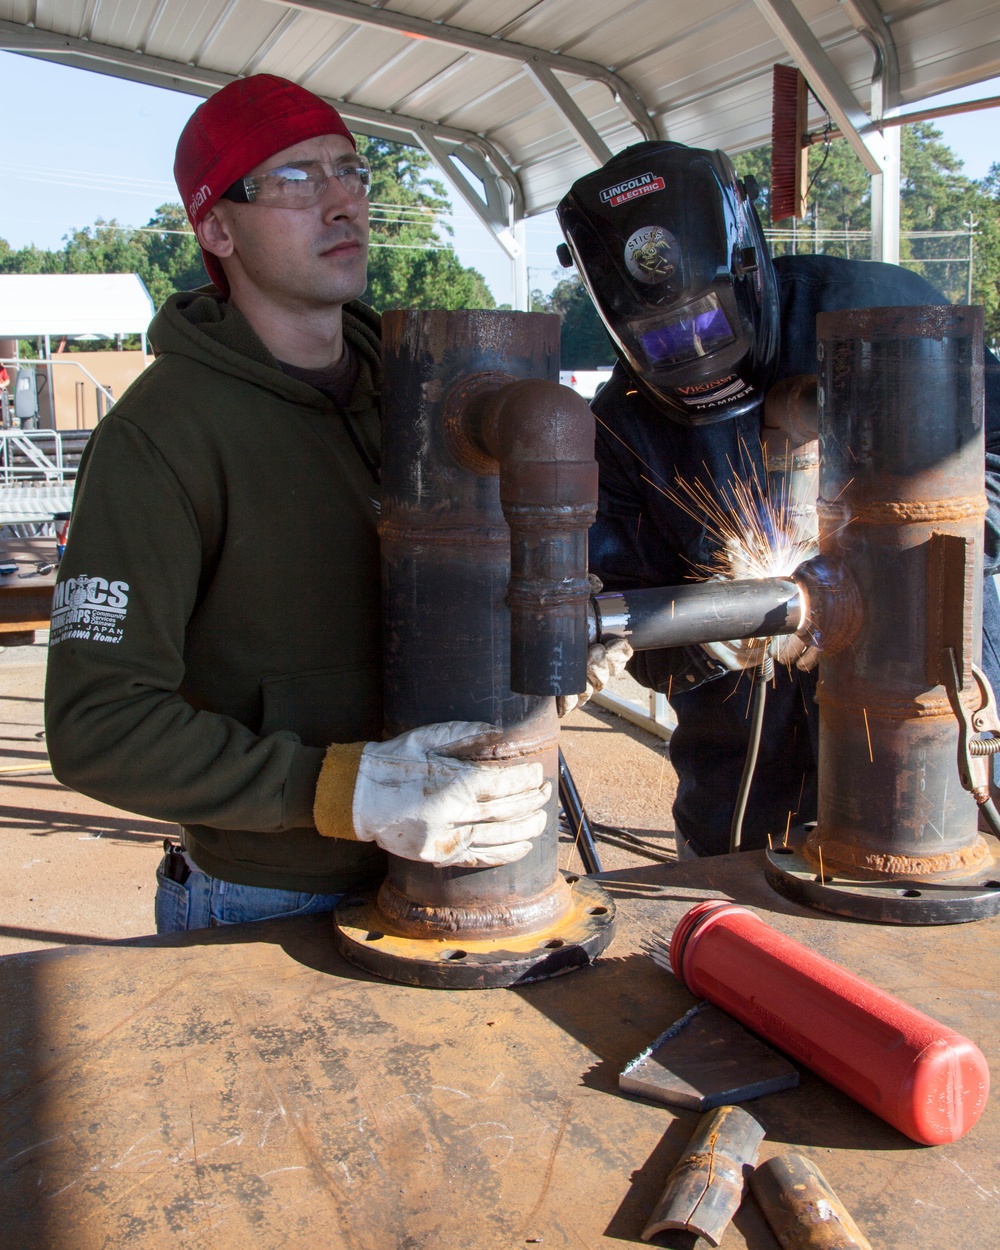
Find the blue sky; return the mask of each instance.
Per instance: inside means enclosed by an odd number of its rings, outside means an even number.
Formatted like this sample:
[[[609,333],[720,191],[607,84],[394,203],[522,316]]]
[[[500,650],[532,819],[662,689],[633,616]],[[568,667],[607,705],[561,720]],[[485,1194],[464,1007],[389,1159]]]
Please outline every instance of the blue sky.
[[[177,135],[200,100],[189,96],[0,51],[0,114],[8,119],[6,145],[0,145],[0,236],[16,248],[32,242],[43,248],[55,248],[72,228],[92,224],[99,216],[129,225],[143,225],[161,203],[178,199],[172,179],[172,158]],[[499,303],[511,301],[510,265],[499,248],[457,196],[453,196],[454,243],[462,262],[481,270]],[[966,175],[979,179],[1000,156],[996,138],[1000,110],[993,109],[935,121],[945,140],[964,161]],[[528,257],[530,285],[547,291],[558,279],[554,251],[561,237],[551,212],[528,221]],[[934,104],[1000,94],[1000,80],[969,87],[927,103]]]

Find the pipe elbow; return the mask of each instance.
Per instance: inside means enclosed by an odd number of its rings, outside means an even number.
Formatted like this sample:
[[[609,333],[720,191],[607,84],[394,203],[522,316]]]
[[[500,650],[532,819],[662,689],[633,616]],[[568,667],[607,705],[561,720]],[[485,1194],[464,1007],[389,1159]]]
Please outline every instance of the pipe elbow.
[[[481,400],[477,417],[479,444],[499,462],[501,504],[511,533],[511,573],[507,598],[511,613],[511,688],[518,693],[547,696],[576,694],[585,690],[590,587],[587,575],[587,536],[597,511],[598,469],[594,456],[595,422],[587,402],[573,390],[545,380],[523,380],[502,385]]]
[[[768,390],[765,401],[764,428],[763,435],[765,444],[778,452],[784,447],[790,451],[818,439],[818,380],[816,375],[793,375],[777,383]]]
[[[568,387],[542,380],[526,380],[511,383],[494,392],[484,403],[481,426],[484,443],[499,462],[501,501],[506,504],[546,507],[578,507],[596,514],[598,470],[594,456],[595,420],[586,400]]]

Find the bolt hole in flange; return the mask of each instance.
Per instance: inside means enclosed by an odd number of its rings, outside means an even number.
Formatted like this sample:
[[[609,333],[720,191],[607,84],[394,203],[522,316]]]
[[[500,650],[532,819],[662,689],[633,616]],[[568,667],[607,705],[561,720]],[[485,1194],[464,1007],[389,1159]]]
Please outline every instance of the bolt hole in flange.
[[[372,930],[367,932],[365,940],[370,942],[380,940],[384,937],[384,933],[376,930]]]
[[[987,880],[981,883],[983,888],[997,889],[1000,888],[1000,881],[994,880]]]
[[[920,890],[912,889],[900,891],[901,896],[907,898],[917,898],[922,897],[922,893]]]
[[[358,896],[353,890],[334,913],[335,939],[338,951],[357,966],[396,983],[458,989],[485,989],[524,984],[566,974],[593,961],[609,945],[614,933],[615,903],[596,879],[578,875],[575,882],[566,884],[572,893],[572,905],[559,922],[534,935],[524,935],[515,941],[504,930],[477,940],[473,947],[460,945],[465,939],[458,933],[414,937],[400,934],[380,911],[375,890],[360,899],[360,905],[345,907],[345,903],[356,903]],[[382,940],[369,936],[382,933]]]
[[[567,883],[571,885],[576,884],[579,880],[579,876],[567,876],[565,879]]]
[[[794,852],[792,848],[784,846],[780,846],[772,848],[772,853],[779,855],[792,855]]]

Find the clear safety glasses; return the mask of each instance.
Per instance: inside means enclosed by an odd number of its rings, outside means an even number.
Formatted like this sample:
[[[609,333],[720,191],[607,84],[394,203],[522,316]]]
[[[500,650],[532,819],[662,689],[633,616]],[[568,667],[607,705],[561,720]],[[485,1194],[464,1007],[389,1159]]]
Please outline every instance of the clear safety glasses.
[[[224,198],[237,202],[250,203],[294,209],[307,208],[319,202],[325,193],[332,179],[336,178],[343,193],[354,200],[368,196],[371,182],[371,171],[367,159],[360,155],[353,155],[333,165],[321,161],[305,160],[283,165],[263,173],[239,179],[224,194]]]

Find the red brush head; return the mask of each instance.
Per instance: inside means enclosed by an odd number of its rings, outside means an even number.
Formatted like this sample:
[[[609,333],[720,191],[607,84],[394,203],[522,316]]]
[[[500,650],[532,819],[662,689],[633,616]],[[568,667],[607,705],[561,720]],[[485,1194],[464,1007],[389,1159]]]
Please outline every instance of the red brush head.
[[[772,223],[785,219],[804,216],[806,150],[802,147],[802,138],[806,125],[806,83],[800,71],[793,67],[777,64],[773,68],[771,195],[770,210]]]

